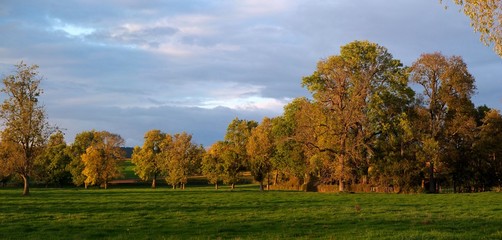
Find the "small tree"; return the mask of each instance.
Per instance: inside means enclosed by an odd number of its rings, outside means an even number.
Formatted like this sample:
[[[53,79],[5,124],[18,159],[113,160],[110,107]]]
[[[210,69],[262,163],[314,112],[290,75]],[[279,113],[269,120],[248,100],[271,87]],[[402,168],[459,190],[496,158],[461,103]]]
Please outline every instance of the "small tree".
[[[263,191],[263,182],[265,178],[271,170],[271,160],[273,156],[274,152],[274,140],[272,136],[272,124],[270,118],[264,118],[261,124],[252,130],[251,135],[249,139],[246,147],[250,162],[249,166],[254,179],[260,183],[260,190]],[[267,181],[267,189],[269,183]]]
[[[124,153],[121,148],[125,141],[118,135],[103,131],[98,133],[100,141],[86,149],[86,153],[82,155],[82,161],[85,167],[84,168],[83,173],[86,177],[85,184],[90,185],[103,184],[105,189],[107,189],[109,181],[116,177],[121,176],[119,165],[119,161],[124,159]]]
[[[164,157],[165,161],[164,165],[164,169],[166,177],[166,182],[172,185],[174,190],[179,183],[182,189],[185,189],[185,186],[188,180],[188,176],[192,174],[195,170],[193,166],[198,165],[196,161],[200,162],[200,158],[202,157],[202,153],[199,147],[192,142],[192,136],[183,131],[183,133],[174,135],[171,145],[164,150]]]
[[[39,157],[35,160],[35,175],[38,180],[43,182],[47,185],[51,184],[55,184],[61,187],[66,184],[71,182],[71,174],[68,170],[67,167],[70,163],[72,159],[68,152],[68,148],[64,140],[64,136],[62,132],[58,131],[58,132],[52,135],[51,136],[47,145],[47,146]]]
[[[35,160],[42,151],[47,139],[50,134],[50,129],[47,121],[44,107],[39,104],[38,98],[44,92],[39,86],[42,78],[38,76],[37,65],[29,66],[22,62],[17,65],[15,74],[7,76],[3,80],[4,87],[0,91],[6,95],[1,107],[0,114],[4,128],[1,132],[1,141],[7,145],[10,152],[6,162],[7,168],[16,173],[23,179],[24,184],[23,195],[29,195],[29,186],[30,178],[32,174]]]
[[[144,138],[145,140],[142,147],[138,146],[134,148],[132,158],[132,163],[135,164],[135,172],[143,181],[152,180],[152,188],[156,188],[156,179],[161,175],[162,171],[162,150],[161,146],[166,146],[170,145],[172,141],[171,136],[164,133],[159,130],[151,130],[146,133]]]
[[[72,182],[77,186],[85,185],[85,188],[87,188],[87,184],[85,183],[86,177],[83,173],[85,166],[84,162],[82,160],[82,155],[86,153],[87,148],[93,145],[98,143],[100,141],[99,132],[94,130],[89,131],[85,131],[80,133],[76,135],[73,144],[69,148],[69,153],[72,159],[71,163],[67,166],[67,170],[71,173],[72,177]]]
[[[223,146],[222,142],[217,142],[212,145],[210,149],[205,153],[202,162],[202,172],[204,176],[206,176],[209,182],[210,183],[215,185],[215,189],[218,190],[218,181],[222,180],[223,168],[223,163],[222,156]]]

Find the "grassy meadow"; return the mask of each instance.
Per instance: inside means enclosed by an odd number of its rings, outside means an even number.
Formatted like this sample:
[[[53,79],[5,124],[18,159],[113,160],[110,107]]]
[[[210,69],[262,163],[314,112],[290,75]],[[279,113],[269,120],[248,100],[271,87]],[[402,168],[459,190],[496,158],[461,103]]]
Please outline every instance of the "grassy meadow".
[[[81,189],[74,188],[62,189],[33,188],[29,197],[21,197],[21,189],[0,189],[0,239],[185,239],[332,239],[502,239],[502,193],[450,194],[337,194],[282,191],[259,192],[256,185],[241,185],[234,191],[224,188],[217,191],[210,187],[192,187],[185,190],[173,190],[163,186],[156,189],[143,188]]]

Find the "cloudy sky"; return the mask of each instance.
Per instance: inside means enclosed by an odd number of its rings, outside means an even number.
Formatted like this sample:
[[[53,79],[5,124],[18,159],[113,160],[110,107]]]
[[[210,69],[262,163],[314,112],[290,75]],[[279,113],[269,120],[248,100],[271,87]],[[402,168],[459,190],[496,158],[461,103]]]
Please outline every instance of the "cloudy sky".
[[[479,36],[470,29],[468,18],[452,6],[447,10],[436,0],[185,0],[148,0],[64,0],[30,1],[2,0],[0,4],[0,74],[4,76],[12,73],[13,65],[22,61],[40,66],[40,74],[44,77],[42,101],[46,108],[51,123],[65,129],[67,141],[72,142],[76,133],[86,130],[105,130],[120,134],[128,146],[141,145],[144,133],[150,129],[158,129],[170,133],[185,131],[193,134],[195,141],[206,146],[223,138],[228,124],[235,118],[260,120],[265,116],[273,117],[281,114],[283,106],[293,98],[310,95],[301,85],[301,79],[314,71],[317,61],[330,55],[338,55],[340,46],[355,40],[368,40],[386,47],[398,59],[409,66],[423,53],[439,51],[446,55],[461,55],[477,81],[477,94],[473,99],[476,104],[502,109],[502,59],[479,41]]]

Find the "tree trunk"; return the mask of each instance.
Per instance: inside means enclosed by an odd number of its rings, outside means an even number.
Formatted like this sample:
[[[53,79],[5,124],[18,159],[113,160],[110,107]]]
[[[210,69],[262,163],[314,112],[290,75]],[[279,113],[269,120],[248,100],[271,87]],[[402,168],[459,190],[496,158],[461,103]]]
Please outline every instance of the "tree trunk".
[[[156,187],[156,177],[154,177],[152,181],[152,184],[151,186],[154,190]]]
[[[234,190],[235,188],[235,183],[232,183],[231,185],[231,189]]]
[[[172,184],[172,188],[173,190],[176,189],[176,184]]]
[[[181,189],[184,190],[185,190],[185,183],[182,183],[181,185]]]
[[[436,189],[434,177],[434,165],[433,161],[430,161],[429,176],[429,192],[431,193],[435,193],[436,191]]]
[[[268,173],[267,176],[267,183],[266,190],[269,191],[270,189],[270,173]]]
[[[260,191],[264,191],[263,182],[263,180],[259,182],[260,186]]]
[[[104,183],[104,187],[106,190],[108,186],[108,182],[106,180]]]
[[[215,183],[215,190],[218,190],[219,188],[218,183]]]
[[[29,180],[29,176],[23,174],[23,175],[20,176],[23,178],[24,185],[23,192],[23,196],[27,196],[30,195]]]
[[[279,170],[275,170],[274,183],[273,184],[274,186],[277,185],[278,182]]]

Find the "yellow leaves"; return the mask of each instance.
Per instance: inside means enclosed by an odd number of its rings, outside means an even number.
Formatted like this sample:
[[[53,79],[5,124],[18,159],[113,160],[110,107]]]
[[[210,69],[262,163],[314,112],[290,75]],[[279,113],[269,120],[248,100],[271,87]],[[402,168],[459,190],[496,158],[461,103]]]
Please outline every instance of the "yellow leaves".
[[[125,141],[118,135],[104,131],[102,132],[95,132],[94,143],[86,149],[86,152],[81,157],[82,161],[84,164],[83,174],[86,178],[85,181],[86,185],[90,185],[105,184],[105,189],[107,186],[107,182],[121,175],[119,167],[119,161],[123,159],[124,154],[120,148]]]
[[[493,44],[495,52],[502,57],[502,1],[498,0],[453,0],[455,4],[462,6],[464,14],[471,19],[470,27],[473,27],[475,31],[480,33],[480,41],[486,45],[491,45]],[[440,0],[441,4],[444,1]]]

